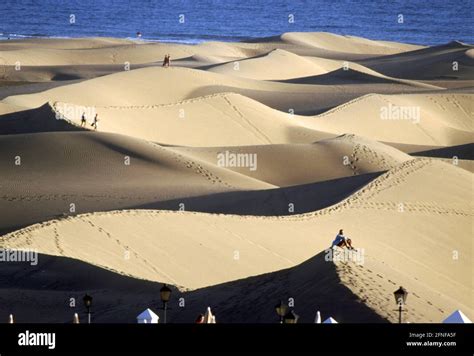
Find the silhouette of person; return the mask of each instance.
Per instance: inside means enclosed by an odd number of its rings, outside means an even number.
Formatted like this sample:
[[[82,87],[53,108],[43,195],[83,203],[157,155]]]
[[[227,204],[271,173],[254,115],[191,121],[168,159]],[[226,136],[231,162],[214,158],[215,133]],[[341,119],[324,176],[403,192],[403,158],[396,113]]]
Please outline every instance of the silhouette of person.
[[[98,129],[98,124],[99,118],[98,120],[98,115],[97,112],[94,118],[93,123],[90,125],[95,128],[93,129],[96,130]]]

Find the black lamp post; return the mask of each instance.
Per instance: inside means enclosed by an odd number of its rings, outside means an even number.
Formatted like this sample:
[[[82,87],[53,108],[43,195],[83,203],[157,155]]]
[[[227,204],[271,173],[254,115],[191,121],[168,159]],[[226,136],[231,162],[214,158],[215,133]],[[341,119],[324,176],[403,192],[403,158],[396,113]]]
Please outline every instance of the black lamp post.
[[[90,311],[92,303],[93,298],[90,296],[86,294],[83,298],[83,301],[85,306],[87,310],[88,318],[88,324],[92,323],[91,322],[91,315]]]
[[[286,315],[288,306],[281,301],[275,306],[276,313],[278,314],[278,315],[280,319],[280,323],[283,323],[284,316]]]
[[[408,292],[401,286],[400,285],[399,289],[394,292],[395,299],[397,304],[399,308],[398,310],[399,312],[399,323],[402,323],[402,316],[403,306],[406,302]]]
[[[170,299],[171,293],[172,292],[170,288],[165,284],[164,284],[160,290],[160,297],[162,302],[163,302],[164,318],[164,322],[166,325],[167,313],[167,304]]]
[[[284,323],[287,324],[296,324],[298,320],[299,316],[292,310],[290,310],[284,317]]]

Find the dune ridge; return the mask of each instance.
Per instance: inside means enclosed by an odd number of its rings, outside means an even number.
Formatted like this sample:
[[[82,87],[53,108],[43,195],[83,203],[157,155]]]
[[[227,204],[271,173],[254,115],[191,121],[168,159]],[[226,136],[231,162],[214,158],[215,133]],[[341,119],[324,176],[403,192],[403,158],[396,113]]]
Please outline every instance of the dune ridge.
[[[165,144],[199,146],[203,144],[212,146],[296,143],[309,143],[347,133],[352,133],[389,143],[434,146],[453,146],[472,142],[474,115],[472,102],[473,94],[420,94],[390,95],[370,94],[359,97],[316,116],[309,117],[281,112],[270,108],[256,101],[238,94],[224,92],[167,104],[102,106],[91,107],[68,103],[57,102],[46,104],[51,107],[50,122],[41,125],[45,131],[54,131],[58,123],[55,119],[59,118],[76,127],[80,126],[80,118],[85,111],[89,116],[88,121],[92,120],[90,112],[91,108],[101,116],[100,129],[109,132],[131,135]],[[12,113],[10,122],[0,122],[0,126],[9,125],[8,130],[22,132],[23,127],[34,127],[31,122],[26,125],[22,119],[15,121],[16,114]],[[351,117],[360,116],[357,122]],[[88,123],[84,129],[92,129]],[[378,132],[373,134],[374,128],[379,128]],[[453,116],[446,116],[448,110]],[[44,120],[45,115],[41,113],[40,117]],[[388,127],[394,128],[390,130],[384,130]],[[30,114],[27,120],[32,121]]]

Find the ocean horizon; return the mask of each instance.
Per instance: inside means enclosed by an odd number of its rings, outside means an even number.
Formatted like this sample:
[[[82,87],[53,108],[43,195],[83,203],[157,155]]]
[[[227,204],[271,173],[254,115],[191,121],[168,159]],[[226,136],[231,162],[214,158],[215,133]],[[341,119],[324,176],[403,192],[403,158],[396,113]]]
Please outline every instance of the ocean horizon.
[[[168,0],[159,2],[147,1],[139,4],[129,0],[116,0],[112,2],[103,0],[66,1],[46,0],[38,2],[5,0],[0,5],[0,39],[11,39],[44,37],[48,38],[113,37],[134,39],[139,31],[142,40],[183,43],[198,43],[206,41],[222,41],[227,42],[251,40],[257,38],[276,36],[286,32],[329,32],[342,35],[358,36],[371,39],[430,45],[442,44],[456,40],[474,44],[474,35],[472,27],[472,11],[466,11],[466,7],[473,9],[473,1],[461,4],[455,0],[441,1],[412,1],[408,3],[401,1],[386,3],[371,1],[342,0],[337,3],[325,0],[288,2],[283,0],[268,2],[243,3],[235,0],[173,1]],[[456,18],[456,26],[452,26],[452,20]]]

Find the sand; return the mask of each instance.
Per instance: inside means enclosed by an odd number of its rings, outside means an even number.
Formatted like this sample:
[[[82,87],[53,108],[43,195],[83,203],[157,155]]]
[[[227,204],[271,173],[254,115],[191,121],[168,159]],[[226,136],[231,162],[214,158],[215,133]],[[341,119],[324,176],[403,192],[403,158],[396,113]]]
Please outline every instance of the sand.
[[[192,46],[105,38],[16,40],[0,42],[1,84],[0,119],[0,248],[31,250],[39,252],[39,266],[1,261],[0,319],[13,312],[22,322],[69,322],[74,312],[64,301],[87,292],[97,297],[95,320],[106,322],[131,322],[145,307],[154,307],[161,282],[173,286],[173,298],[184,297],[187,308],[174,307],[171,322],[190,322],[210,304],[221,322],[275,322],[274,303],[292,297],[301,322],[313,322],[316,310],[341,322],[397,322],[393,293],[402,284],[409,292],[406,322],[439,322],[457,308],[474,318],[472,267],[474,85],[472,45],[454,42],[441,46],[426,47],[323,33],[285,33],[280,36],[243,43],[210,42]],[[327,260],[327,249],[341,227],[359,250],[347,261]],[[222,154],[242,158],[241,165],[219,160]],[[164,69],[160,63],[165,54],[170,52],[173,66]],[[90,125],[96,112],[99,118],[97,131]],[[450,65],[455,59],[460,63],[457,72]],[[335,256],[343,256],[344,250],[335,248]],[[87,122],[81,126],[81,114],[85,113]],[[18,60],[22,69],[13,68]]]

